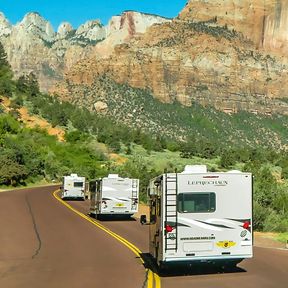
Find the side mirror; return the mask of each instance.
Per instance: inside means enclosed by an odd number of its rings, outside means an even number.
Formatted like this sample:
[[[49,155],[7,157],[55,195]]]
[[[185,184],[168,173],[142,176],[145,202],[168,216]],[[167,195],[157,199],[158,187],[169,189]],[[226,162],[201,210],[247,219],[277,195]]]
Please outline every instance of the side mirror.
[[[146,215],[141,215],[140,218],[140,223],[143,225],[147,223],[147,220]]]

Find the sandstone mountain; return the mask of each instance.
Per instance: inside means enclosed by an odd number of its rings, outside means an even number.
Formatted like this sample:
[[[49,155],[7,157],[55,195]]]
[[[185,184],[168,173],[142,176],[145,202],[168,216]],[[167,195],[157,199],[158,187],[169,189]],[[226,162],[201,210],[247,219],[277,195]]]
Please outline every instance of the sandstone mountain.
[[[29,13],[24,17],[22,21],[13,26],[9,22],[5,17],[3,13],[0,13],[0,40],[3,44],[8,55],[8,59],[14,72],[16,77],[33,72],[38,77],[41,89],[45,91],[63,78],[64,73],[68,71],[74,64],[83,59],[91,57],[95,59],[109,56],[113,50],[115,45],[129,41],[131,37],[140,33],[144,33],[148,27],[156,23],[163,23],[171,20],[158,16],[130,11],[126,11],[122,15],[112,17],[107,26],[103,26],[98,20],[88,21],[75,30],[68,22],[63,22],[58,28],[57,32],[54,31],[50,23],[37,13]]]
[[[276,113],[288,114],[288,99],[287,95],[288,87],[288,67],[286,51],[288,47],[287,37],[288,5],[287,1],[276,1],[204,0],[191,0],[173,21],[151,26],[145,34],[136,36],[128,43],[115,46],[114,51],[109,57],[99,59],[93,58],[79,62],[70,69],[65,77],[65,82],[57,85],[55,91],[67,100],[74,100],[82,86],[85,91],[96,81],[98,76],[104,74],[119,83],[126,83],[133,87],[145,89],[151,92],[159,101],[171,103],[177,101],[184,105],[192,105],[195,101],[204,105],[212,105],[221,110],[231,113],[244,109],[256,113],[263,113],[267,114]],[[91,90],[91,103],[86,103],[91,110],[94,103],[102,97]]]
[[[112,108],[108,105],[107,97],[117,98],[115,91],[101,88],[103,76],[109,82],[142,89],[161,101],[168,103],[178,102],[185,106],[190,106],[197,102],[204,106],[213,106],[230,114],[243,109],[255,113],[273,114],[272,113],[288,114],[288,59],[286,51],[288,47],[287,37],[288,3],[284,0],[190,0],[176,18],[172,20],[150,15],[129,11],[112,18],[106,28],[97,21],[90,21],[74,30],[69,23],[61,24],[57,32],[53,32],[51,25],[38,14],[30,13],[19,23],[13,26],[0,14],[0,40],[4,43],[11,64],[17,75],[33,71],[39,78],[42,90],[49,90],[58,94],[62,99],[83,105],[91,110],[98,110],[102,113]],[[121,95],[120,99],[129,101],[129,96]]]

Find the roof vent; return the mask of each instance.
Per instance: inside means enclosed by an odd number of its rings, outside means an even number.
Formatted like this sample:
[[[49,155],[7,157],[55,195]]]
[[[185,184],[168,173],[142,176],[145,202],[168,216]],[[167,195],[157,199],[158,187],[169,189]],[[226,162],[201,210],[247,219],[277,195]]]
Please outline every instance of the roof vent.
[[[109,173],[108,178],[115,178],[113,179],[118,178],[119,178],[119,175],[117,174],[110,174]]]
[[[76,174],[72,174],[69,176],[74,177],[75,177],[75,178],[79,176]]]
[[[182,172],[183,174],[198,173],[207,173],[207,166],[205,165],[186,165],[183,172]]]
[[[237,173],[235,174],[239,173],[243,173],[241,171],[237,170],[231,170],[226,172],[227,173]]]

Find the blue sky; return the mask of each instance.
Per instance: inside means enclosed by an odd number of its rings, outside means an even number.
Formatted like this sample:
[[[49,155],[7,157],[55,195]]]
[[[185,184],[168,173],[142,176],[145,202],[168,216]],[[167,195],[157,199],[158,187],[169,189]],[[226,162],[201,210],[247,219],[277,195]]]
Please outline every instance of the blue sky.
[[[124,10],[133,10],[141,12],[155,14],[166,17],[175,17],[183,8],[188,0],[106,0],[82,0],[78,1],[72,0],[0,0],[0,11],[4,13],[7,19],[13,24],[20,21],[27,12],[38,12],[46,19],[50,21],[55,30],[56,30],[60,23],[64,21],[70,22],[75,29],[81,24],[85,23],[87,20],[100,19],[101,23],[105,25],[112,16],[121,14]]]

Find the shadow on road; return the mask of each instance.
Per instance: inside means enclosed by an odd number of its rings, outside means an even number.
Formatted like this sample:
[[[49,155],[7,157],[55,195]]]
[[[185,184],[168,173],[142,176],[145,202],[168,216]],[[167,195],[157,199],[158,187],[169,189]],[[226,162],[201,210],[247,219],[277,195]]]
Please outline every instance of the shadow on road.
[[[70,197],[66,197],[61,199],[68,203],[71,202],[79,202],[77,201],[83,202],[86,200],[80,197],[76,198]]]
[[[237,266],[217,265],[213,264],[209,263],[209,264],[205,263],[185,264],[172,264],[163,266],[159,268],[154,258],[148,253],[142,253],[141,256],[144,261],[144,266],[152,271],[162,277],[186,276],[199,275],[219,274],[228,273],[242,273],[247,271]]]
[[[129,215],[126,215],[117,214],[113,215],[98,215],[97,218],[94,217],[90,215],[89,216],[102,222],[108,221],[112,222],[118,221],[122,221],[120,222],[126,221],[130,222],[137,221],[137,220]]]

